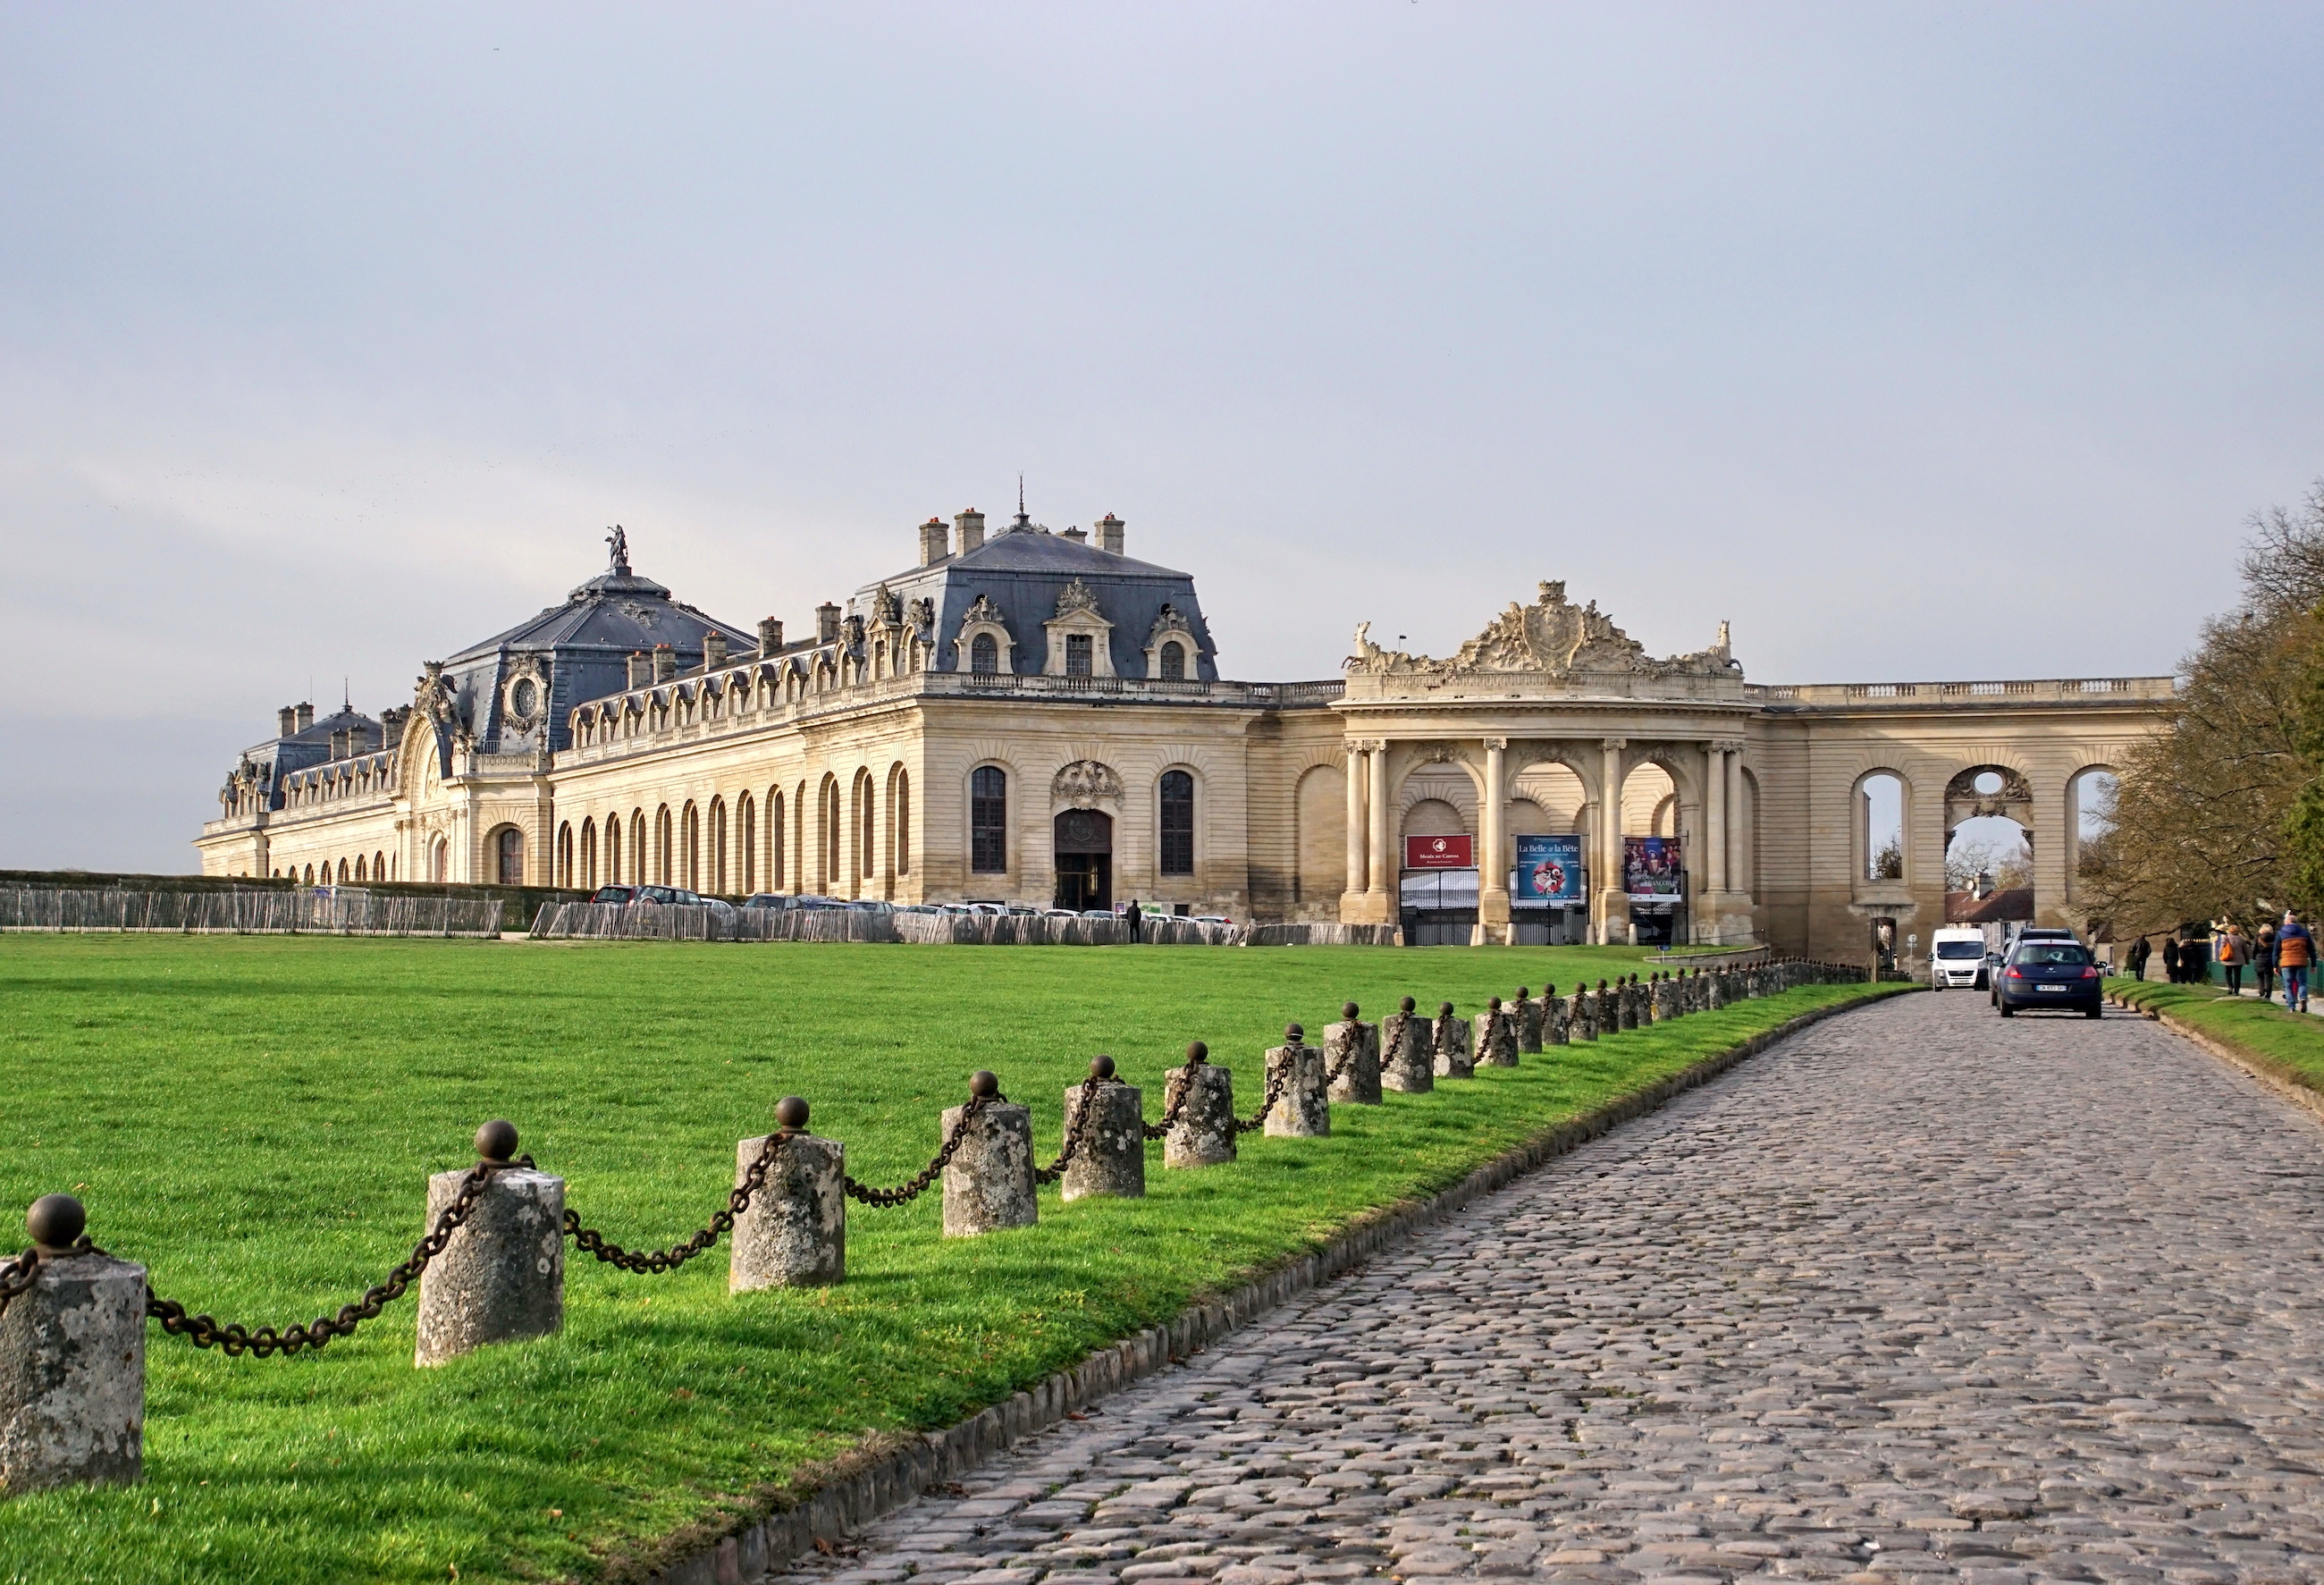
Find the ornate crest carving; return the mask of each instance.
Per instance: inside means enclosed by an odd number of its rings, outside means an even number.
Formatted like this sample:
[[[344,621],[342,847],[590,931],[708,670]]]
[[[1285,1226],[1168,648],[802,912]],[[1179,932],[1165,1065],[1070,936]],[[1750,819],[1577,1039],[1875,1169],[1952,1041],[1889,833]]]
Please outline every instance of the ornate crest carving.
[[[901,600],[883,583],[876,588],[873,597],[873,622],[876,626],[890,627],[900,625],[902,619]]]
[[[1053,779],[1052,798],[1065,801],[1075,806],[1087,806],[1102,798],[1120,798],[1124,791],[1120,778],[1111,767],[1093,760],[1080,760],[1062,767]]]
[[[1344,665],[1351,672],[1434,674],[1446,676],[1488,672],[1521,672],[1557,676],[1616,673],[1651,677],[1719,676],[1739,670],[1730,657],[1728,628],[1722,622],[1715,642],[1705,650],[1665,659],[1653,659],[1591,602],[1580,607],[1568,601],[1563,581],[1544,581],[1532,605],[1511,604],[1480,634],[1463,644],[1452,659],[1442,661],[1384,649],[1370,640],[1368,622],[1356,629],[1355,652]]]
[[[932,635],[936,623],[935,607],[932,598],[921,597],[910,602],[908,614],[909,625],[925,638]]]
[[[1148,636],[1147,647],[1150,649],[1159,644],[1165,636],[1175,634],[1192,636],[1191,626],[1185,615],[1170,604],[1165,603],[1158,612]]]
[[[525,654],[513,659],[503,686],[503,726],[516,734],[530,734],[546,721],[549,713],[549,693],[548,668],[538,655]]]
[[[1055,616],[1061,618],[1082,613],[1098,613],[1099,603],[1093,591],[1081,578],[1075,577],[1059,593]]]
[[[1006,628],[1004,614],[987,594],[980,594],[964,614],[963,626],[987,623]]]

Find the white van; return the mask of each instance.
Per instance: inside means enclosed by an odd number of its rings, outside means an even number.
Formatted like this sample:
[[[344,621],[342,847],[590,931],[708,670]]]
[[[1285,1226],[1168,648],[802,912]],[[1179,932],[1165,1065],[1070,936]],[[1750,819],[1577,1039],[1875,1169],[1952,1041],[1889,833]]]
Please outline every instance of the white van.
[[[1986,969],[1987,943],[1984,929],[1975,926],[1956,926],[1937,929],[1932,935],[1930,982],[1932,989],[1976,988]]]

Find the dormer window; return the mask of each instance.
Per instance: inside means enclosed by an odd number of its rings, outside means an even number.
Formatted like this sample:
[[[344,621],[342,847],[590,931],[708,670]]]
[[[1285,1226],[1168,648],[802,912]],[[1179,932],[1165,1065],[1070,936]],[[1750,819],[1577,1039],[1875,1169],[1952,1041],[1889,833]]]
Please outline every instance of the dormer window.
[[[1065,674],[1070,677],[1090,677],[1093,671],[1093,644],[1092,635],[1085,633],[1070,633],[1065,638]]]
[[[1159,672],[1163,680],[1184,680],[1185,676],[1185,653],[1184,645],[1175,640],[1169,640],[1161,645],[1159,654]]]
[[[995,638],[989,631],[976,634],[972,643],[971,657],[971,671],[977,675],[992,675],[997,673],[999,652]]]

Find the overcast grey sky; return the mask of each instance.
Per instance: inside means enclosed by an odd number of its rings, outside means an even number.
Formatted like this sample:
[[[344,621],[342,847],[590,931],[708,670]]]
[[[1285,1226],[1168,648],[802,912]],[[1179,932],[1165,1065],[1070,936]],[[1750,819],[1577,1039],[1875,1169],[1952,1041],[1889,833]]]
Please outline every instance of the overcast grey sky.
[[[1118,511],[1133,554],[1194,573],[1231,677],[1332,677],[1358,620],[1439,654],[1554,576],[1660,652],[1698,648],[1723,617],[1759,682],[2168,670],[2206,612],[2229,604],[2242,518],[2324,475],[2323,10],[2292,5],[1494,5],[1336,0],[1327,5],[693,7],[0,6],[0,527],[17,679],[1,705],[0,864],[183,870],[222,775],[286,701],[403,703],[420,666],[551,604],[601,565],[605,525],[627,526],[639,568],[730,622],[788,619],[914,559],[916,522],[972,505],[1001,514],[1023,469],[1036,517],[1058,528]]]

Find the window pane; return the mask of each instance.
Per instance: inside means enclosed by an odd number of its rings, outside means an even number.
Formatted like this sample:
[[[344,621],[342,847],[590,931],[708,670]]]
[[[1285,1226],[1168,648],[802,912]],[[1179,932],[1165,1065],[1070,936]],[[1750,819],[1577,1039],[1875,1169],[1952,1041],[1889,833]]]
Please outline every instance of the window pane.
[[[1160,873],[1171,876],[1191,876],[1194,872],[1194,787],[1190,774],[1176,770],[1165,773],[1160,781]]]
[[[1161,677],[1168,680],[1183,680],[1185,674],[1184,648],[1176,641],[1164,643],[1160,651]]]
[[[972,843],[972,871],[977,873],[1006,873],[1006,777],[998,767],[982,767],[973,772],[971,790]]]
[[[996,674],[998,656],[996,640],[991,633],[979,633],[972,642],[972,672],[977,674]]]
[[[1067,676],[1084,677],[1092,675],[1093,666],[1093,645],[1091,636],[1086,634],[1068,634],[1066,641],[1066,672]]]

